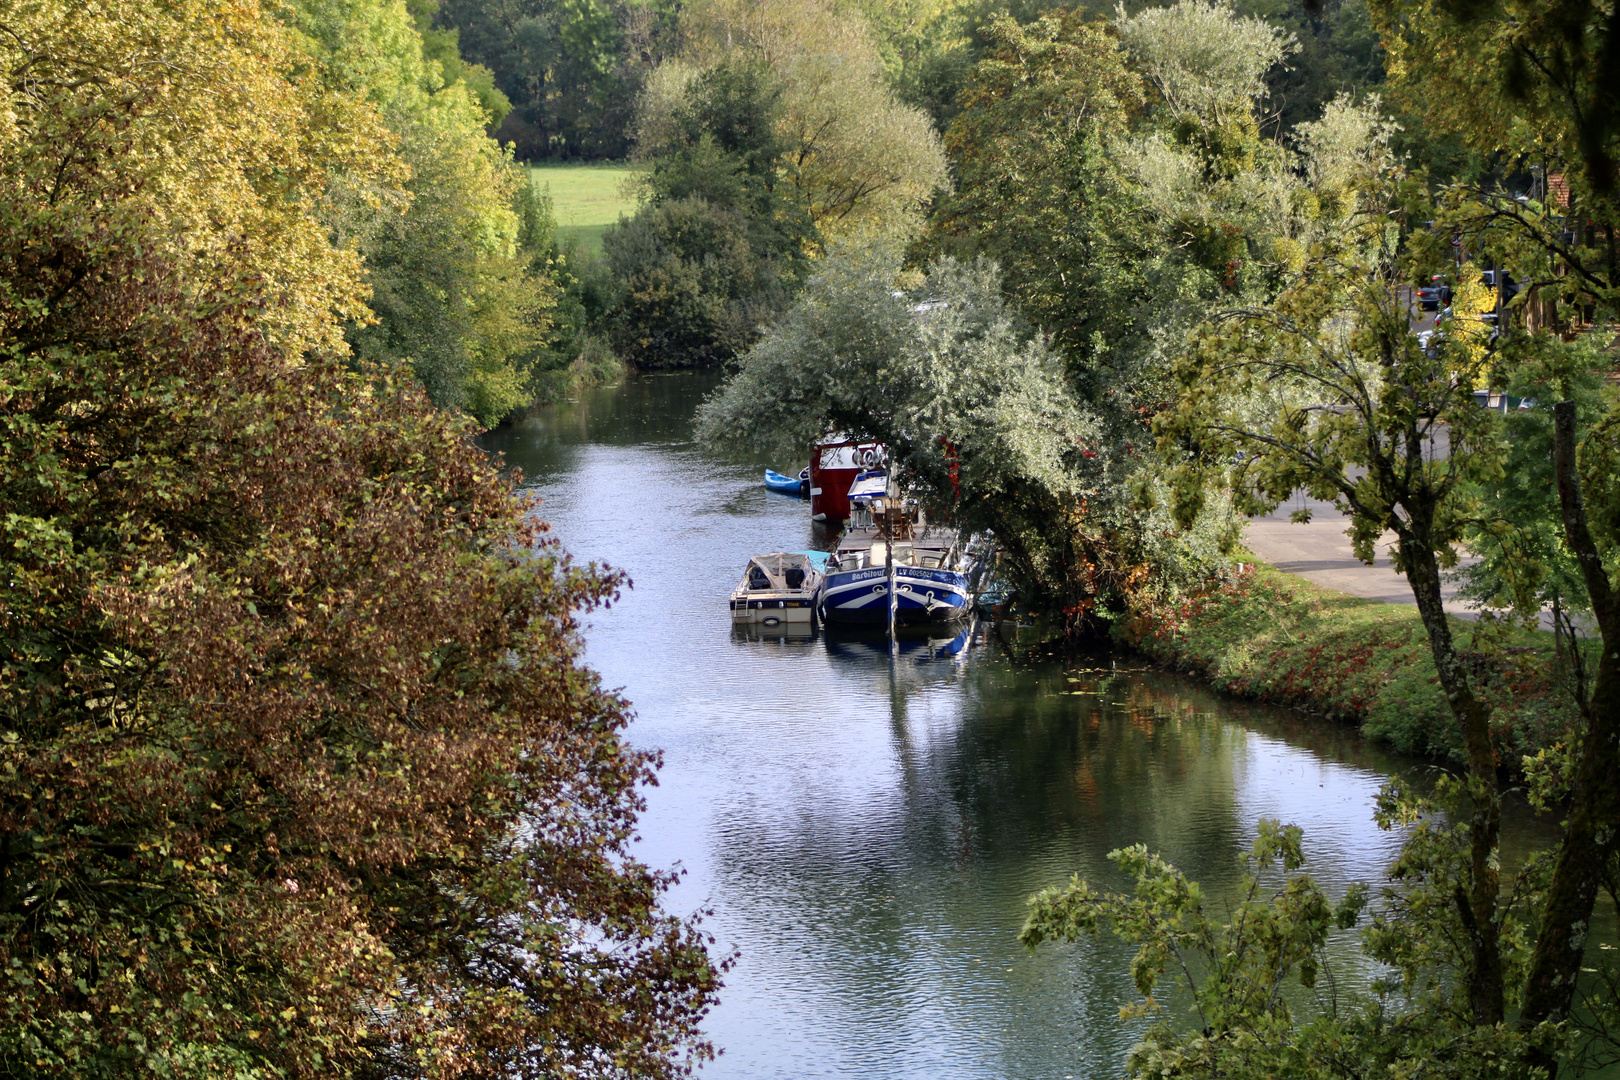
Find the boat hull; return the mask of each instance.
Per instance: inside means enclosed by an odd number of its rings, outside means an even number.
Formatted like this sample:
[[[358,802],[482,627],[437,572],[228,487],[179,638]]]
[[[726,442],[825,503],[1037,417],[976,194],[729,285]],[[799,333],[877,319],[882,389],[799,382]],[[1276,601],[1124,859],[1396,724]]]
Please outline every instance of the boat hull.
[[[767,489],[780,493],[801,496],[807,493],[808,482],[797,477],[791,477],[766,468],[764,481]]]
[[[969,574],[953,571],[906,567],[896,569],[896,622],[905,625],[948,623],[966,617],[973,611]],[[824,622],[849,625],[886,625],[888,619],[887,572],[883,566],[863,569],[828,573],[822,589],[821,604]]]
[[[734,597],[731,602],[731,615],[734,624],[746,623],[760,625],[795,624],[812,624],[815,612],[815,603],[812,598],[804,596],[789,597]]]

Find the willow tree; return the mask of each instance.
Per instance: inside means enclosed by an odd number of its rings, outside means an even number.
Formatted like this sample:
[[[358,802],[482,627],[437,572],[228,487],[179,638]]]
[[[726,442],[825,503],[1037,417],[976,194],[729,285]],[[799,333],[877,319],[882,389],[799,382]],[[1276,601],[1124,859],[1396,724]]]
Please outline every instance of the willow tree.
[[[717,984],[697,929],[657,907],[671,876],[635,863],[626,850],[653,761],[621,744],[628,706],[579,664],[578,611],[611,600],[620,579],[573,567],[468,441],[466,423],[432,410],[419,392],[347,356],[341,325],[364,308],[359,266],[312,214],[334,171],[390,186],[385,130],[366,101],[322,84],[285,28],[250,5],[110,3],[91,7],[46,1],[0,7],[0,62],[8,75],[0,128],[0,608],[0,968],[0,1074],[19,1076],[212,1078],[675,1074],[705,1051],[695,1027]]]
[[[898,251],[881,249],[836,254],[823,261],[792,307],[739,362],[739,368],[699,411],[699,428],[711,442],[738,441],[778,453],[799,454],[830,429],[885,443],[906,486],[931,503],[937,519],[971,530],[989,528],[1007,555],[1004,568],[1031,608],[1049,613],[1069,632],[1091,631],[1129,591],[1189,585],[1221,567],[1229,519],[1217,505],[1186,529],[1177,529],[1164,506],[1138,502],[1142,483],[1153,491],[1151,460],[1119,461],[1104,452],[1109,428],[1069,386],[1060,353],[1005,301],[996,265],[984,259],[968,265],[947,258],[932,265],[922,282],[903,282]]]

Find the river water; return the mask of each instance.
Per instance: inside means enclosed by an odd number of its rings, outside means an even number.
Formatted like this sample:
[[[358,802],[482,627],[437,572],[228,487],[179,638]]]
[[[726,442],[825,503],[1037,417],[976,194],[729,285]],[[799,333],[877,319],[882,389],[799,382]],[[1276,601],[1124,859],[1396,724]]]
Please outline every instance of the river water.
[[[723,1054],[701,1072],[712,1078],[1090,1078],[1116,1075],[1141,1026],[1119,1020],[1118,1006],[1136,997],[1127,973],[1131,949],[1111,938],[1026,952],[1016,941],[1029,893],[1077,874],[1095,883],[1126,885],[1105,857],[1114,848],[1144,842],[1202,882],[1215,903],[1231,892],[1260,817],[1301,825],[1312,870],[1334,898],[1351,879],[1377,879],[1399,842],[1371,824],[1371,799],[1390,772],[1420,767],[1377,752],[1344,729],[1286,711],[1235,703],[1120,654],[1063,662],[1014,649],[983,627],[966,643],[916,641],[893,659],[880,643],[752,639],[731,629],[726,600],[750,554],[821,544],[802,501],[764,490],[761,460],[692,441],[691,416],[713,375],[638,378],[483,437],[545,498],[541,512],[571,554],[626,571],[635,583],[618,605],[589,617],[586,660],[635,704],[631,742],[663,752],[663,765],[642,819],[639,858],[686,872],[667,904],[675,911],[711,910],[705,925],[737,960],[706,1029]],[[1368,975],[1347,936],[1338,941],[1338,976],[1356,981]]]

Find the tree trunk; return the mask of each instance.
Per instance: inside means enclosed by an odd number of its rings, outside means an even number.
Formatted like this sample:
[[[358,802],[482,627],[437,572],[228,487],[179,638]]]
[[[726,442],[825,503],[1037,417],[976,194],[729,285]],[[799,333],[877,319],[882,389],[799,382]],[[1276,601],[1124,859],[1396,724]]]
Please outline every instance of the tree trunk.
[[[1440,684],[1463,735],[1468,765],[1468,787],[1472,804],[1470,823],[1470,886],[1466,894],[1460,887],[1455,900],[1469,939],[1472,956],[1466,991],[1475,1024],[1484,1026],[1499,1024],[1504,1019],[1504,986],[1497,916],[1499,877],[1494,858],[1500,829],[1500,807],[1497,795],[1496,756],[1489,729],[1490,710],[1472,691],[1442,606],[1440,568],[1433,547],[1405,529],[1399,535],[1402,562],[1428,636]]]
[[[1587,726],[1582,738],[1564,839],[1560,847],[1530,965],[1519,1025],[1525,1032],[1544,1022],[1558,1022],[1568,1017],[1585,948],[1588,927],[1605,865],[1614,852],[1620,817],[1620,636],[1615,599],[1588,525],[1576,470],[1575,408],[1572,401],[1555,404],[1554,455],[1556,483],[1567,540],[1578,561],[1589,592],[1603,646],[1596,669],[1592,697],[1581,709]],[[1550,1077],[1557,1064],[1543,1050],[1534,1055],[1531,1063],[1547,1068]]]

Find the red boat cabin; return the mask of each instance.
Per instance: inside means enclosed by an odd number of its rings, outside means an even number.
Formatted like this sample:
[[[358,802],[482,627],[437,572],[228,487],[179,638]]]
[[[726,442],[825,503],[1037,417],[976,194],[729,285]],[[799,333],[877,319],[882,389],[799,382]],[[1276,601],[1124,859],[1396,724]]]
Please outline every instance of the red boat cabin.
[[[810,464],[811,515],[814,520],[840,525],[851,516],[848,492],[852,482],[862,471],[885,468],[887,456],[886,450],[881,444],[848,440],[832,435],[827,441],[818,444],[813,448]]]

